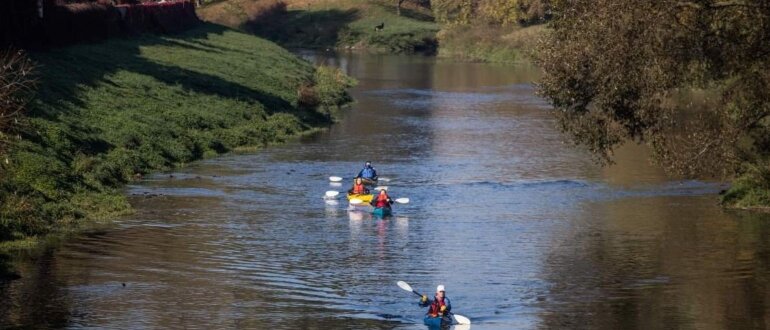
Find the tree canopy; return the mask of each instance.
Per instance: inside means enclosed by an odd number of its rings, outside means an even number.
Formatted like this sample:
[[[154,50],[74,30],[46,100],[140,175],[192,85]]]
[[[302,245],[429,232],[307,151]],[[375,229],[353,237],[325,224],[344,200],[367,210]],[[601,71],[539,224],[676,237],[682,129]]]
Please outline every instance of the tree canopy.
[[[550,14],[550,0],[432,0],[431,3],[435,16],[440,23],[461,24],[481,23],[498,25],[521,24],[527,24],[541,21],[546,19]]]
[[[751,168],[766,168],[770,154],[770,65],[770,1],[690,0],[573,0],[552,2],[552,28],[539,46],[537,62],[545,71],[538,91],[552,103],[561,128],[578,144],[585,146],[605,162],[610,162],[613,149],[628,141],[645,142],[652,146],[655,159],[671,171],[690,176],[731,176]]]

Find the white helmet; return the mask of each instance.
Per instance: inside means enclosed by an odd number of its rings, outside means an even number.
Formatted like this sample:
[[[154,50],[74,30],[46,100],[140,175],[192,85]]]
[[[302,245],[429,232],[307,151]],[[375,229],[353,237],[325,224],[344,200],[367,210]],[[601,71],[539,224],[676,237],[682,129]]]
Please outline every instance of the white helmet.
[[[445,291],[445,289],[444,285],[438,285],[436,291],[437,292]]]

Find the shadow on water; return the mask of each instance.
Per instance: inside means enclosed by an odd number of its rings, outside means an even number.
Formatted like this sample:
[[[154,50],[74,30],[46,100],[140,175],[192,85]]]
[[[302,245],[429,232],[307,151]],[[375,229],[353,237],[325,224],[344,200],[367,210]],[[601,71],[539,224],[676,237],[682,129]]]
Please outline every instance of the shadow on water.
[[[578,327],[624,329],[698,328],[703,329],[767,329],[770,303],[770,245],[766,239],[770,233],[770,216],[765,214],[735,214],[737,221],[725,217],[719,207],[696,209],[687,206],[691,201],[682,197],[630,199],[591,204],[578,216],[581,220],[558,235],[560,242],[551,246],[543,276],[549,281],[549,290],[539,304],[543,310],[541,316],[543,328],[574,328]],[[681,207],[670,207],[671,203]]]
[[[55,249],[51,248],[43,251],[23,264],[18,270],[22,279],[6,282],[0,281],[0,295],[3,299],[3,304],[0,304],[0,328],[61,328],[67,326],[71,320],[70,298],[67,292],[67,285],[63,282],[58,270],[55,254]]]

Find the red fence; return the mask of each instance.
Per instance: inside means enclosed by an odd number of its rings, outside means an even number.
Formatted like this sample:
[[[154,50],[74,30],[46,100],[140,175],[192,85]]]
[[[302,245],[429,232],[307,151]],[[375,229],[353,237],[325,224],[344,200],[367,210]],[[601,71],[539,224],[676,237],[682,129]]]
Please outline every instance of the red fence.
[[[97,41],[112,37],[149,32],[158,33],[172,33],[185,30],[199,23],[193,3],[187,0],[133,4],[112,5],[109,1],[102,0],[89,2],[68,3],[64,0],[47,0],[40,2],[40,7],[37,0],[0,0],[0,47],[11,46],[37,48],[66,45],[75,43]],[[130,0],[121,0],[122,4]]]

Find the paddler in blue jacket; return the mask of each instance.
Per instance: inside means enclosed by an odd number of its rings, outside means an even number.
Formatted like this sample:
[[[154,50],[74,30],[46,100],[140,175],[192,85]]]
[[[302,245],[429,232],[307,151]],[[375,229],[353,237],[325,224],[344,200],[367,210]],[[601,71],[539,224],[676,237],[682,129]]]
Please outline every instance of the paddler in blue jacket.
[[[376,171],[372,166],[370,161],[366,161],[365,164],[364,168],[360,171],[356,177],[357,178],[361,178],[372,181],[377,181],[378,176],[377,175]]]
[[[438,285],[436,291],[434,299],[430,299],[425,295],[422,296],[419,302],[419,307],[429,307],[428,311],[426,314],[426,323],[428,323],[428,318],[446,318],[445,322],[449,322],[451,325],[451,317],[449,316],[451,311],[451,303],[448,297],[445,296],[445,289],[444,285]]]

